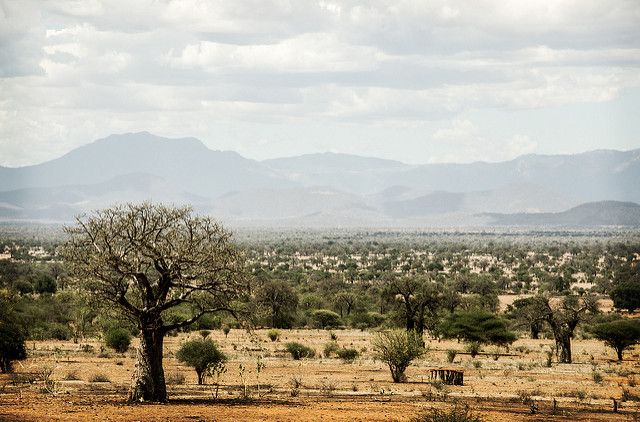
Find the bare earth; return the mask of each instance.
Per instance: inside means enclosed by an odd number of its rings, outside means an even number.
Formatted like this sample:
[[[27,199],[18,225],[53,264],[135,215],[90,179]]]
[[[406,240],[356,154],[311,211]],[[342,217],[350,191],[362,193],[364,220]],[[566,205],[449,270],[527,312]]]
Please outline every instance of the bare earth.
[[[110,350],[101,351],[101,344],[94,340],[83,343],[92,346],[94,350],[83,351],[80,344],[69,342],[29,342],[30,358],[15,365],[15,374],[0,374],[0,420],[7,421],[378,421],[406,421],[433,408],[448,409],[455,405],[468,406],[486,421],[622,421],[637,420],[640,407],[640,359],[635,351],[626,352],[624,363],[615,362],[615,353],[596,340],[573,341],[573,364],[545,364],[552,340],[519,340],[507,351],[485,346],[484,353],[474,358],[463,352],[463,345],[455,342],[428,342],[431,351],[407,370],[408,383],[394,384],[384,363],[375,360],[369,341],[370,333],[353,330],[335,331],[339,346],[361,350],[361,356],[352,363],[344,363],[336,357],[323,357],[324,345],[330,341],[330,332],[320,330],[283,330],[280,341],[270,342],[262,329],[252,333],[233,329],[227,337],[220,330],[211,333],[228,357],[227,370],[220,378],[218,396],[212,379],[208,379],[208,385],[198,386],[195,370],[178,363],[173,355],[181,341],[200,336],[196,332],[166,339],[164,364],[170,398],[167,404],[127,404],[126,397],[135,359],[134,344],[126,354],[117,354]],[[428,368],[453,367],[464,371],[464,386],[444,386],[428,381]],[[297,341],[316,349],[316,358],[294,361],[284,350],[284,342]],[[453,363],[447,361],[447,349],[460,350]],[[267,367],[257,374],[258,357]],[[613,412],[614,398],[618,404],[618,413]],[[46,373],[47,368],[52,371],[46,383]]]

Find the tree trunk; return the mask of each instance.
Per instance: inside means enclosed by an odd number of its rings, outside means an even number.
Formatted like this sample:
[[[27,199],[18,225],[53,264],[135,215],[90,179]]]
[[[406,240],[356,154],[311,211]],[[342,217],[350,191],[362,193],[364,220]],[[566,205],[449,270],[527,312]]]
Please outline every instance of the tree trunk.
[[[531,339],[535,339],[536,341],[539,337],[539,334],[540,324],[536,322],[531,324],[530,329]]]
[[[556,343],[557,351],[557,357],[558,363],[572,363],[571,350],[571,335],[563,330],[559,330],[561,331],[554,334]]]
[[[163,339],[164,333],[159,330],[143,330],[141,333],[140,346],[138,347],[135,368],[130,389],[129,396],[129,401],[142,401],[163,402],[167,401],[165,380],[162,362],[163,360]]]

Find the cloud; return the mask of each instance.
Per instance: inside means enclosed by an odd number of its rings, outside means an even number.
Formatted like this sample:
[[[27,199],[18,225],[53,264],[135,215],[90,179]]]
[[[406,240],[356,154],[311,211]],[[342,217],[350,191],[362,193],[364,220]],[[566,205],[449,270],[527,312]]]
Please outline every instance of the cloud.
[[[483,157],[474,144],[509,148],[510,142],[493,140],[485,128],[475,128],[467,118],[477,110],[510,110],[547,109],[569,105],[610,102],[640,85],[640,3],[632,1],[606,2],[595,0],[542,0],[534,2],[487,0],[374,0],[360,4],[342,0],[253,0],[231,1],[181,0],[42,0],[0,1],[0,145],[31,141],[35,150],[50,150],[51,139],[65,139],[65,145],[77,145],[127,128],[155,131],[156,127],[178,136],[213,133],[217,122],[242,125],[265,122],[281,124],[319,124],[346,127],[379,127],[418,131],[437,123],[440,128],[433,140],[456,139],[467,157]],[[13,148],[2,160],[23,163],[27,154]],[[532,144],[513,138],[514,151],[530,151]]]
[[[238,72],[250,72],[286,73],[307,72],[313,73],[330,72],[348,72],[374,70],[379,57],[375,49],[345,44],[329,33],[311,33],[302,35],[273,44],[237,45],[203,41],[185,46],[178,57],[168,57],[165,61],[171,66],[179,68],[201,67],[211,73]]]
[[[538,145],[529,135],[515,134],[506,139],[496,138],[486,134],[482,129],[467,119],[462,120],[457,119],[450,122],[450,126],[436,131],[432,135],[431,139],[452,152],[439,156],[432,156],[429,162],[451,162],[453,157],[457,157],[455,161],[472,162],[476,161],[495,162],[510,160],[522,155],[532,153]]]

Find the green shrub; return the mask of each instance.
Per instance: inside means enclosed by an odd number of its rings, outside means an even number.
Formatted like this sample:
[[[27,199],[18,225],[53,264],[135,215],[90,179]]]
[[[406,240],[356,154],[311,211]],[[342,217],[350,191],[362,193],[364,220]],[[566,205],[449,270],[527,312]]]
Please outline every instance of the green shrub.
[[[473,342],[468,342],[465,346],[465,350],[469,353],[470,353],[472,357],[476,357],[481,350],[481,346],[479,342],[471,341]]]
[[[199,332],[202,338],[205,339],[212,333],[208,330],[200,330]]]
[[[339,358],[343,360],[346,363],[351,363],[359,356],[359,352],[355,349],[347,348],[343,349],[341,349],[336,352]]]
[[[211,330],[220,328],[222,324],[222,320],[219,316],[211,314],[205,314],[198,319],[193,325],[193,328],[197,330]]]
[[[280,330],[276,328],[272,328],[267,331],[267,337],[273,342],[277,341],[280,337]]]
[[[331,354],[335,353],[340,349],[339,345],[335,342],[332,341],[325,344],[323,353],[325,357],[330,358]]]
[[[315,355],[315,350],[296,342],[289,342],[285,344],[285,349],[290,353],[294,360],[299,360],[302,358],[313,358]]]
[[[44,337],[57,340],[64,341],[70,340],[73,335],[73,331],[71,327],[65,324],[54,323],[52,324],[48,324],[43,333]]]
[[[209,366],[219,364],[227,360],[226,356],[218,349],[216,344],[210,339],[198,339],[184,342],[176,353],[176,357],[179,361],[195,368],[198,378],[198,384],[203,384],[206,376],[206,371]]]
[[[131,342],[131,334],[126,330],[122,328],[111,328],[106,331],[104,336],[106,345],[114,350],[119,353],[123,353],[127,351]]]
[[[397,383],[406,381],[405,371],[412,361],[426,352],[421,337],[413,331],[399,330],[392,330],[383,332],[376,333],[371,340],[372,345],[378,354],[377,357],[388,365],[392,376],[393,381]]]
[[[454,360],[458,352],[456,349],[448,349],[447,352],[447,359],[449,363],[452,363]]]

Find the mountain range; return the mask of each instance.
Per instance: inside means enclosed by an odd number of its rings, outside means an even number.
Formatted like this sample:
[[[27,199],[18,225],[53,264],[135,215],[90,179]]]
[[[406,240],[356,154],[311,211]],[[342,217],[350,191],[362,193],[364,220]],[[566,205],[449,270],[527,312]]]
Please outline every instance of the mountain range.
[[[628,151],[601,150],[572,155],[526,155],[510,161],[493,163],[411,165],[396,161],[342,154],[326,153],[258,161],[245,158],[236,152],[211,150],[196,138],[168,139],[144,132],[110,136],[76,149],[59,158],[36,165],[16,168],[0,167],[0,222],[70,222],[76,215],[119,202],[137,202],[148,199],[157,202],[192,205],[196,211],[238,226],[397,227],[529,226],[571,227],[614,226],[640,226],[640,149]]]

